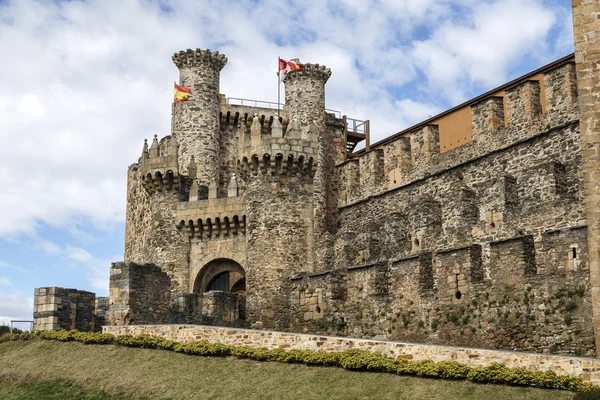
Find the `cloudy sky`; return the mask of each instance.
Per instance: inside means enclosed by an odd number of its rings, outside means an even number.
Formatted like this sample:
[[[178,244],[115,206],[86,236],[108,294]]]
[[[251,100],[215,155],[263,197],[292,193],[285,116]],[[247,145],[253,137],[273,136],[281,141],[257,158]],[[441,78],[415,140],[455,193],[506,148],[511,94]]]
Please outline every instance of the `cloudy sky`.
[[[359,119],[370,119],[376,141],[572,52],[573,51],[570,0],[327,0],[311,1],[289,0],[118,0],[60,1],[0,0],[0,233],[0,321],[32,317],[33,288],[43,286],[73,287],[107,295],[110,262],[122,260],[127,166],[139,158],[144,138],[169,135],[173,81],[179,78],[171,59],[173,53],[186,48],[208,48],[222,52],[230,59],[221,76],[221,92],[231,97],[277,101],[277,56],[328,65],[334,72],[327,85],[327,107]]]

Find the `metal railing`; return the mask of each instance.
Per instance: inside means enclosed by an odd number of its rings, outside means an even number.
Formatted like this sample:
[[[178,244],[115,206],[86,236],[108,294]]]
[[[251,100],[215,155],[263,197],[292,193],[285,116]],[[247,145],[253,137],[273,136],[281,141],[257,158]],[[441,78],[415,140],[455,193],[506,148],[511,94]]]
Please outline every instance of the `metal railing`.
[[[235,105],[251,107],[272,109],[279,110],[283,109],[284,104],[282,103],[273,102],[258,100],[239,98],[228,97],[226,101],[227,105]],[[330,114],[334,114],[336,118],[341,118],[341,111],[328,109],[325,109],[326,112]]]
[[[28,323],[30,324],[30,328],[29,331],[33,331],[33,325],[34,321],[26,320],[11,320],[10,323],[10,332],[12,332],[14,328],[14,323]]]
[[[236,105],[252,107],[260,108],[277,109],[282,109],[284,105],[280,103],[249,99],[239,98],[227,97],[227,105]]]
[[[365,120],[359,120],[351,118],[346,117],[346,122],[348,131],[363,134],[365,134],[367,130],[367,121]]]

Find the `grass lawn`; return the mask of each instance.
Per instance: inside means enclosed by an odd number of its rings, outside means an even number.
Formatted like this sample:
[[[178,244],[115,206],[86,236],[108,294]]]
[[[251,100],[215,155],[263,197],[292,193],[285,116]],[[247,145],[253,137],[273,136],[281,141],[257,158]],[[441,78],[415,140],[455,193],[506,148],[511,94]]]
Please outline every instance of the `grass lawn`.
[[[0,343],[0,399],[92,399],[96,400],[113,399],[299,399],[442,399],[505,400],[534,399],[547,400],[572,399],[573,393],[529,388],[476,384],[464,381],[434,380],[380,373],[354,372],[339,368],[311,367],[301,365],[261,362],[231,358],[214,358],[193,356],[167,351],[131,348],[109,345],[86,345],[79,343],[36,340],[27,342],[14,342]]]

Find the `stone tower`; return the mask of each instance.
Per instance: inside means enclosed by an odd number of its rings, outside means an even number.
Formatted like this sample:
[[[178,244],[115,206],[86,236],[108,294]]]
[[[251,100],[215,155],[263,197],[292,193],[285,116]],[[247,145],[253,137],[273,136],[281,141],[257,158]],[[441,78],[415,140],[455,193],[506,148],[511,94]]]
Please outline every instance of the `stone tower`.
[[[598,78],[600,73],[600,0],[573,0],[573,19],[577,81],[577,88],[580,113],[579,117],[580,127],[582,164],[584,176],[584,185],[590,270],[590,279],[593,308],[594,329],[596,348],[600,346],[600,205],[600,82]]]
[[[184,291],[188,285],[187,280],[189,249],[189,243],[184,234],[177,229],[177,204],[186,198],[185,186],[189,186],[189,178],[180,174],[178,159],[178,144],[170,135],[159,141],[155,135],[150,147],[145,142],[139,162],[130,166],[128,170],[128,178],[125,249],[124,260],[142,263],[152,263],[160,266],[173,280],[174,291]]]
[[[285,134],[280,119],[275,118],[270,122],[254,117],[249,132],[240,132],[238,167],[246,188],[245,196],[248,220],[247,233],[247,282],[248,286],[247,303],[248,318],[264,328],[285,329],[290,326],[290,278],[302,272],[311,271],[314,260],[314,176],[316,171],[320,137],[325,131],[324,86],[331,74],[330,70],[323,66],[306,64],[303,71],[290,74],[285,78],[286,92],[286,102],[289,106],[290,120]]]
[[[198,188],[199,196],[205,199],[208,195],[208,186],[217,184],[219,173],[219,90],[220,73],[228,58],[217,52],[197,49],[178,52],[172,57],[180,72],[180,84],[193,90],[188,101],[179,103],[174,107],[172,119],[172,134],[158,141],[156,135],[149,148],[146,142],[139,162],[130,166],[128,173],[128,189],[125,252],[124,260],[158,265],[172,278],[172,292],[183,293],[189,291],[189,270],[190,242],[185,232],[179,229],[177,213],[179,203],[188,201],[191,186]]]
[[[199,161],[196,178],[200,187],[208,186],[219,178],[219,96],[220,72],[227,63],[227,58],[218,52],[197,49],[193,50],[181,51],[173,56],[173,60],[180,72],[180,84],[191,89],[192,93],[188,102],[178,103],[174,110],[172,120],[172,135],[179,145],[179,155],[178,160],[183,172],[187,172],[192,156]]]

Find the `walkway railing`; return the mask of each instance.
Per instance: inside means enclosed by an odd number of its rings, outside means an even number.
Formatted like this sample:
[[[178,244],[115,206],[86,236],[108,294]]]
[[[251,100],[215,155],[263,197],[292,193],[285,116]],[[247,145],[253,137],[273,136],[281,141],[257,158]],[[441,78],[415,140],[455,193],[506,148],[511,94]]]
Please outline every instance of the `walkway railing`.
[[[259,108],[263,108],[279,110],[283,109],[284,104],[280,103],[258,100],[239,98],[227,97],[227,105],[235,105],[252,107]],[[328,109],[324,109],[327,113],[334,114],[336,117],[341,119],[341,111]]]
[[[12,332],[14,328],[14,323],[29,323],[30,327],[29,331],[33,331],[33,325],[34,321],[28,320],[11,320],[10,323],[10,332]]]
[[[370,151],[370,120],[360,120],[343,116],[342,117],[341,111],[328,109],[324,109],[327,113],[332,114],[337,118],[344,120],[344,134],[347,153],[353,153],[354,150],[359,142],[365,141],[365,150]],[[228,97],[225,104],[278,110],[283,109],[284,104],[275,102],[240,98]]]

